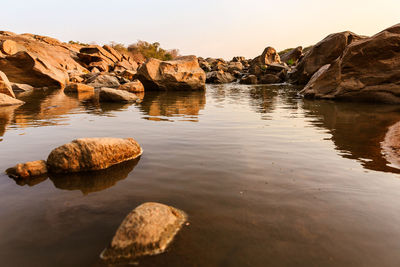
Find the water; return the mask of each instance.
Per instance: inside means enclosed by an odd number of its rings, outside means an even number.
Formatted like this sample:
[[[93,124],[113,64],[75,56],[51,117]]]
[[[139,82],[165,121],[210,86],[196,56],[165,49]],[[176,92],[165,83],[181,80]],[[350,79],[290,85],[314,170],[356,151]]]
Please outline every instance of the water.
[[[144,202],[154,201],[172,205],[188,212],[190,225],[184,227],[166,253],[138,260],[140,266],[400,266],[400,170],[388,163],[382,155],[380,145],[389,126],[400,120],[400,107],[394,106],[304,100],[296,96],[296,89],[286,86],[249,86],[233,84],[207,87],[207,92],[146,92],[142,103],[133,105],[98,104],[85,95],[66,96],[61,93],[40,92],[18,96],[29,103],[19,107],[0,108],[0,169],[4,170],[20,162],[45,159],[52,149],[79,137],[133,137],[143,146],[144,154],[140,159],[94,175],[71,175],[64,177],[41,177],[28,183],[13,180],[0,173],[0,266],[103,266],[98,256],[108,243],[124,217],[135,207]]]

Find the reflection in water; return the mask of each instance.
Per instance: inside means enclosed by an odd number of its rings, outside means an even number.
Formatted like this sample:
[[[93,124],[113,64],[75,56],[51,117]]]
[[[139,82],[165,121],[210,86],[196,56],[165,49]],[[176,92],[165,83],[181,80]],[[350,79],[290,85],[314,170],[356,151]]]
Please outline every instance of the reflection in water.
[[[47,173],[46,175],[42,175],[34,177],[32,177],[28,179],[20,178],[16,177],[12,177],[16,183],[17,184],[21,186],[23,186],[27,185],[31,187],[39,184],[47,180],[48,178]]]
[[[0,107],[0,137],[3,136],[6,130],[7,125],[11,122],[14,116],[14,111],[20,106],[7,106],[3,107]],[[1,138],[0,141],[2,140]]]
[[[305,116],[317,118],[311,122],[316,126],[328,129],[332,135],[332,140],[341,156],[346,158],[358,160],[365,168],[378,171],[383,171],[400,173],[400,170],[389,166],[387,160],[383,157],[380,143],[384,140],[388,127],[400,120],[400,107],[392,105],[376,105],[360,103],[347,103],[324,101],[312,101],[306,100],[303,105],[305,112]]]
[[[140,157],[139,158],[132,160],[116,165],[104,170],[89,172],[74,173],[64,174],[50,174],[50,180],[54,183],[55,187],[60,189],[67,190],[80,190],[85,195],[90,193],[95,192],[101,191],[113,186],[119,181],[125,179],[128,175],[135,167],[139,163]]]
[[[198,120],[199,111],[205,108],[206,99],[204,91],[200,90],[201,91],[175,91],[155,92],[153,91],[147,92],[143,100],[140,104],[140,109],[146,114],[145,119],[156,121],[174,121],[170,118],[179,117],[183,117],[182,120],[187,121],[197,122]]]

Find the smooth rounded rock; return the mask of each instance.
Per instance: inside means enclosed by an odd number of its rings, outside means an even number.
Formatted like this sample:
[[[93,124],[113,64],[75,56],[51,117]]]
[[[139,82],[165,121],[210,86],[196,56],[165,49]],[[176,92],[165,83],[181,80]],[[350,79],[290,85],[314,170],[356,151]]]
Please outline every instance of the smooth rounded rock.
[[[105,169],[113,165],[129,160],[137,158],[142,154],[142,150],[139,144],[132,138],[120,139],[122,138],[82,138],[74,140],[70,143],[61,146],[53,150],[48,157],[47,161],[47,165],[50,172],[59,173],[77,172],[98,170]]]
[[[21,178],[26,179],[32,177],[43,175],[47,173],[47,170],[46,161],[42,160],[38,160],[40,161],[35,161],[17,164],[17,165],[13,167],[6,170],[6,172],[10,177],[17,178]]]
[[[140,98],[134,94],[127,91],[117,89],[107,88],[102,88],[100,91],[99,96],[100,102],[115,102],[119,103],[136,102]]]
[[[155,255],[164,252],[173,240],[175,236],[181,228],[187,217],[184,212],[173,207],[158,203],[149,202],[141,205],[136,208],[130,213],[126,217],[116,232],[109,246],[102,252],[101,257],[103,260],[116,261],[123,259],[133,259],[141,256],[150,255]]]

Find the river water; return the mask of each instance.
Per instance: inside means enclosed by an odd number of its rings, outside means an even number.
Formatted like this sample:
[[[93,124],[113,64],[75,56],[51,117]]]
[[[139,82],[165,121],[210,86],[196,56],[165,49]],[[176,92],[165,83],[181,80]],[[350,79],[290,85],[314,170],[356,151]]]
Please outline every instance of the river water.
[[[85,95],[67,95],[57,92],[48,93],[40,91],[19,95],[28,104],[18,107],[0,108],[0,169],[4,170],[20,162],[45,159],[53,148],[81,137],[134,137],[145,150],[140,160],[125,163],[102,172],[38,178],[29,182],[15,181],[1,172],[0,178],[0,266],[104,266],[98,256],[109,242],[124,217],[134,208],[144,202],[153,201],[171,205],[185,211],[189,217],[189,224],[182,229],[166,253],[141,259],[137,263],[144,266],[400,266],[400,169],[389,164],[381,153],[381,144],[388,127],[400,120],[400,106],[304,100],[298,97],[296,89],[286,85],[274,86],[228,85],[207,86],[206,92],[146,92],[142,102],[134,105],[100,104]]]

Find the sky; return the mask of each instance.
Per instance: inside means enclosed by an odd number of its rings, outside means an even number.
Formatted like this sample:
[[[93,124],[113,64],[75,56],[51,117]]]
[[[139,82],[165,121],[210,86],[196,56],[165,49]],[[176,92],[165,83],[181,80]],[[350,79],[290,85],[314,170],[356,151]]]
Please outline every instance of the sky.
[[[318,0],[263,0],[204,0],[200,1],[180,0],[121,0],[117,1],[91,0],[71,0],[67,1],[47,0],[0,0],[1,10],[0,29],[20,33],[31,33],[50,36],[66,42],[72,40],[88,43],[106,44],[112,41],[129,45],[139,40],[161,43],[162,48],[172,49],[177,47],[182,55],[192,54],[204,57],[217,57],[230,59],[234,56],[242,56],[252,58],[262,53],[264,47],[271,46],[279,51],[289,47],[306,46],[316,43],[331,33],[349,30],[358,34],[371,35],[400,22],[400,0],[336,0],[332,1]]]

